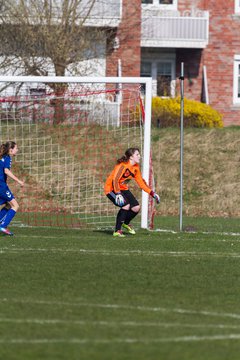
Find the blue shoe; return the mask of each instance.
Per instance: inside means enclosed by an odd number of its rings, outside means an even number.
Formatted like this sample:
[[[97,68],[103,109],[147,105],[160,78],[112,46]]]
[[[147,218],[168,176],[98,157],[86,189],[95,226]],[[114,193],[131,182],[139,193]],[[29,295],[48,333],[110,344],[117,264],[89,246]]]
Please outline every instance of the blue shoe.
[[[7,228],[1,227],[0,226],[0,231],[6,235],[13,236],[13,233],[8,230]]]

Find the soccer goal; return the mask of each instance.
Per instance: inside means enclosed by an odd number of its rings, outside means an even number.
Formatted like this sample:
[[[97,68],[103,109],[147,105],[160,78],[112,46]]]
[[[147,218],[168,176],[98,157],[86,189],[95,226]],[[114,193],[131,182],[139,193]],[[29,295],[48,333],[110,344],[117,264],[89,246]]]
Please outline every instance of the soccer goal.
[[[153,182],[151,167],[150,142],[151,122],[151,97],[152,83],[150,78],[104,78],[60,77],[20,77],[2,76],[0,80],[0,143],[10,140],[16,141],[20,150],[13,162],[13,168],[16,175],[25,180],[26,185],[23,190],[13,183],[9,183],[21,206],[17,220],[24,224],[49,226],[84,227],[106,228],[114,225],[117,210],[105,196],[103,190],[105,180],[119,157],[123,155],[128,147],[140,147],[142,154],[142,173],[145,180],[152,186]],[[142,202],[141,227],[147,228],[151,225],[154,209],[149,195],[136,189],[132,189]]]

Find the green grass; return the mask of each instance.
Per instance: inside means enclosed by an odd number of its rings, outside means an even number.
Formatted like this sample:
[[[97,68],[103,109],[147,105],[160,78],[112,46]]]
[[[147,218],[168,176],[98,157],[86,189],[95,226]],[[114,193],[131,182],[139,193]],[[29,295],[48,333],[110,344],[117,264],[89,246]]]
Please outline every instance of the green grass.
[[[231,233],[240,233],[240,223],[239,218],[219,218],[209,217],[211,218],[205,217],[197,217],[183,216],[182,221],[182,227],[184,231],[199,232],[215,232],[226,233],[224,232]],[[175,231],[179,231],[180,227],[180,221],[179,216],[172,217],[166,216],[156,216],[154,219],[154,229],[166,230]]]
[[[207,360],[239,359],[240,335],[239,288],[240,268],[240,235],[221,233],[222,220],[216,221],[217,232],[212,233],[200,232],[151,232],[139,229],[136,236],[128,236],[123,239],[114,239],[109,231],[80,230],[51,228],[13,228],[15,237],[0,236],[1,273],[0,278],[0,358],[6,360],[27,360],[31,359],[58,360],[65,359],[117,360],[132,359],[146,360],[156,359]],[[170,229],[171,218],[158,218],[158,224]],[[237,222],[231,222],[228,229],[235,233],[239,228]],[[212,222],[205,218],[204,223],[206,227]],[[172,219],[174,228],[178,219]]]

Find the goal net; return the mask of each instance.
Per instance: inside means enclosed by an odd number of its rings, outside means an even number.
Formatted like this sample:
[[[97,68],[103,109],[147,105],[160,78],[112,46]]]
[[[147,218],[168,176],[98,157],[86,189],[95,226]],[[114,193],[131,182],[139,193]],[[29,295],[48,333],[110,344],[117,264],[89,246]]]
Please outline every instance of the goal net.
[[[20,205],[20,209],[16,220],[23,224],[47,226],[84,227],[106,228],[114,226],[117,210],[104,194],[103,190],[105,181],[116,162],[129,147],[140,147],[142,155],[142,175],[148,183],[153,184],[151,171],[150,146],[151,80],[146,78],[101,78],[41,77],[0,77],[0,137],[1,143],[12,140],[18,144],[19,152],[13,162],[13,172],[20,178],[24,180],[26,185],[23,189],[13,182],[8,182]],[[142,215],[138,220],[141,227],[148,228],[151,224],[154,210],[151,201],[146,193],[142,193],[133,183],[131,187],[142,204]]]

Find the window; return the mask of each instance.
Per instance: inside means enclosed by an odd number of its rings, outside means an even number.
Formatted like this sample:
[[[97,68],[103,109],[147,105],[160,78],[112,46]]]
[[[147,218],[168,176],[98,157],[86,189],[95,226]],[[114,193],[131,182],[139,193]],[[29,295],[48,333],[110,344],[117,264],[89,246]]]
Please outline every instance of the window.
[[[142,62],[141,65],[141,77],[151,77],[152,75],[152,63],[150,62]]]
[[[140,76],[143,77],[152,77],[152,63],[150,62],[145,61],[144,63],[144,60],[141,64],[141,72]],[[145,94],[145,84],[142,84],[142,93]]]
[[[234,74],[233,85],[234,83],[233,92],[233,102],[236,104],[240,104],[240,55],[235,55],[234,60]]]
[[[177,9],[177,0],[142,0],[142,4],[149,4],[162,7],[168,9]]]
[[[171,52],[167,53],[143,51],[142,53],[141,70],[141,77],[152,77],[152,91],[153,96],[168,97],[175,97],[176,76],[176,72],[175,65],[176,61],[175,54]]]
[[[235,13],[240,13],[240,0],[235,0]]]
[[[159,4],[165,5],[165,4],[169,5],[173,5],[173,2],[175,1],[171,0],[159,0]]]
[[[167,97],[171,96],[171,89],[172,71],[172,67],[170,62],[162,62],[157,64],[157,96],[167,96]]]

